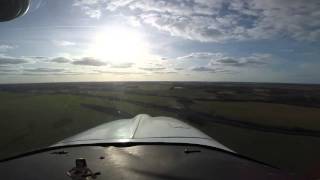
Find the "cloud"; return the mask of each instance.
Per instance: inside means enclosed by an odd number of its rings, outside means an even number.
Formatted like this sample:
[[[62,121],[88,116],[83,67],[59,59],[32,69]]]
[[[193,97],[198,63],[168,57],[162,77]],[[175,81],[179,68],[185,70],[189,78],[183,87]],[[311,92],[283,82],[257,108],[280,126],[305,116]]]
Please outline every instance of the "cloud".
[[[19,68],[12,69],[12,67],[8,66],[0,66],[0,73],[2,73],[4,75],[40,75],[51,75],[64,74],[68,72],[64,70],[66,69],[48,68],[41,68],[43,67],[35,68],[27,68],[23,69],[22,67],[17,67]]]
[[[170,14],[165,14],[164,12],[162,13],[144,14],[140,16],[140,17],[144,23],[152,26],[156,28],[161,31],[168,32],[172,36],[182,37],[182,38],[191,40],[195,40],[203,42],[217,42],[222,41],[227,39],[231,39],[231,34],[226,34],[223,29],[218,28],[220,27],[210,26],[216,24],[216,20],[211,18],[198,16],[186,16],[186,17],[178,15]]]
[[[66,70],[62,69],[48,68],[33,68],[31,69],[24,69],[24,71],[29,72],[46,73],[51,72],[62,72]]]
[[[248,56],[236,58],[234,57],[229,57],[227,56],[220,59],[212,60],[211,61],[209,64],[213,66],[215,65],[232,66],[240,67],[253,66],[257,67],[258,66],[263,66],[269,64],[273,62],[273,56],[270,54],[256,54],[258,53]]]
[[[176,74],[179,72],[173,71],[155,71],[151,73],[158,74]]]
[[[52,41],[54,45],[59,46],[64,46],[62,47],[69,46],[73,46],[77,44],[75,43],[70,41],[62,40],[54,40]]]
[[[84,72],[70,71],[66,69],[56,68],[45,68],[39,67],[41,68],[37,68],[23,69],[22,73],[14,73],[17,75],[34,76],[44,76],[42,75],[49,76],[57,76],[72,75],[76,75],[93,74],[98,74],[96,73],[88,72]]]
[[[197,64],[197,63],[205,61],[205,62],[209,62],[208,66],[214,67],[221,66],[225,66],[242,67],[253,66],[257,67],[258,66],[263,66],[269,64],[273,62],[274,56],[270,54],[264,54],[258,53],[252,54],[248,56],[236,57],[228,56],[221,53],[200,52],[194,52],[183,56],[175,58],[178,60],[188,61],[192,61]],[[201,67],[200,71],[203,70],[203,71],[207,70]],[[211,69],[206,69],[208,70],[208,71]]]
[[[207,42],[218,42],[230,40],[244,40],[253,39],[288,38],[306,41],[314,41],[320,39],[320,4],[318,0],[227,0],[194,0],[190,1],[182,0],[112,0],[108,1],[104,0],[77,1],[73,4],[81,8],[87,15],[93,18],[99,18],[106,13],[113,13],[124,14],[134,19],[141,24],[148,25],[168,34],[186,39]]]
[[[218,65],[223,66],[227,66],[242,67],[250,65],[252,63],[245,61],[241,61],[243,60],[237,59],[237,60],[232,57],[225,57],[221,59],[212,60],[209,64],[211,66],[216,66]],[[255,63],[258,64],[258,63],[259,62]]]
[[[28,61],[30,60],[26,58],[10,57],[12,56],[1,55],[0,53],[0,64],[2,65],[6,65],[13,64],[11,65],[18,64],[22,64],[30,62]]]
[[[107,65],[107,63],[92,57],[86,57],[76,60],[73,61],[72,64],[77,65],[92,66],[103,66]]]
[[[102,13],[101,11],[102,7],[99,7],[100,3],[101,3],[102,5],[103,1],[99,2],[99,0],[75,0],[73,5],[76,6],[80,7],[85,13],[87,15],[92,18],[99,19],[101,17]]]
[[[187,60],[185,61],[192,60],[210,60],[223,57],[223,54],[219,53],[202,52],[192,52],[192,53],[176,58],[179,60]]]
[[[51,73],[44,73],[38,74],[40,73],[36,73],[22,72],[24,73],[16,74],[8,74],[11,75],[16,75],[31,76],[65,76],[72,75],[70,76],[78,75],[82,75],[86,73],[71,72],[67,72]]]
[[[180,71],[185,69],[183,68],[176,67],[178,68],[174,68],[174,69]]]
[[[97,72],[101,74],[106,74],[121,75],[143,75],[147,73],[143,72],[129,71],[116,71],[100,70],[94,70]]]
[[[32,56],[28,58],[30,58],[36,60],[48,60],[48,57],[40,56]]]
[[[15,69],[0,69],[0,72],[17,72],[19,70]]]
[[[61,63],[67,63],[71,62],[71,59],[64,57],[58,57],[51,59],[50,62]]]
[[[7,45],[4,44],[0,45],[0,52],[6,52],[10,50],[15,48],[15,46]]]
[[[245,71],[270,67],[275,64],[275,60],[279,59],[270,54],[264,54],[260,53],[251,54],[244,56],[232,56],[221,53],[199,52],[194,52],[189,54],[182,56],[176,58],[179,66],[177,67],[182,67],[186,69],[186,71],[190,70],[194,72],[205,73],[216,73],[233,74],[241,71]]]
[[[114,68],[120,68],[118,69],[125,68],[129,68],[133,66],[135,64],[133,63],[123,63],[121,64],[114,64],[109,67]]]
[[[191,69],[192,71],[203,72],[208,72],[215,73],[216,71],[217,70],[211,67],[199,66],[201,67],[194,67]]]
[[[240,63],[240,62],[234,59],[230,58],[222,58],[224,59],[219,59],[215,61],[222,64],[235,65],[236,65],[236,66],[242,63]]]
[[[139,69],[147,71],[155,71],[164,70],[167,68],[161,67],[140,67]]]
[[[197,66],[199,67],[194,67],[190,69],[193,71],[198,72],[202,72],[217,73],[225,73],[230,74],[238,72],[236,71],[231,69],[217,68],[212,67],[208,66]]]

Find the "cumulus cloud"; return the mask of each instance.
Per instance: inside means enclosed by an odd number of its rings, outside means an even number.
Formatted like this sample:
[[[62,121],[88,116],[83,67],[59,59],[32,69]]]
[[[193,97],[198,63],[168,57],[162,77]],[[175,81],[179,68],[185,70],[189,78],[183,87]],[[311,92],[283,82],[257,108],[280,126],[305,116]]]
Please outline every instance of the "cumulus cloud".
[[[200,41],[218,42],[230,40],[265,39],[280,37],[298,40],[314,41],[320,39],[320,1],[316,0],[229,0],[225,1],[221,0],[193,0],[189,1],[181,0],[143,0],[139,1],[133,0],[97,0],[81,1],[77,0],[74,4],[82,9],[88,15],[94,18],[98,18],[103,15],[106,11],[122,14],[126,14],[140,23],[151,26],[161,31],[167,32],[171,35],[188,39]]]
[[[107,63],[98,59],[91,57],[83,57],[85,58],[78,59],[73,61],[72,64],[77,65],[92,66],[103,66],[107,65]]]

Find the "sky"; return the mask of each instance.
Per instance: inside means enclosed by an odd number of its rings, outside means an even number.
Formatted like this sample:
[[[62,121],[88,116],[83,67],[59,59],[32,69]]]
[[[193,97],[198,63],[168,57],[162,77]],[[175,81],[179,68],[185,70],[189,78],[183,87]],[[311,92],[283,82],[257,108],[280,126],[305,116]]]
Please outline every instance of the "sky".
[[[212,81],[257,82],[307,83],[320,83],[320,0],[314,0],[138,0],[32,0],[28,14],[11,21],[0,23],[0,83],[59,82],[84,81]]]

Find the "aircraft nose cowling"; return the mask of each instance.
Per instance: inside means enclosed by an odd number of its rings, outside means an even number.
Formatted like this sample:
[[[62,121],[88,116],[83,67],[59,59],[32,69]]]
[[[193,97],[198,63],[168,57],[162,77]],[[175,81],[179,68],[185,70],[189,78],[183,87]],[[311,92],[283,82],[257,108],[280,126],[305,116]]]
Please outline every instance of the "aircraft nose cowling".
[[[215,140],[203,133],[197,129],[181,121],[174,118],[166,117],[152,117],[146,114],[140,114],[131,119],[125,119],[117,120],[103,124],[66,139],[62,140],[52,146],[71,145],[83,144],[106,143],[120,143],[137,142],[146,143],[150,142],[155,143],[157,142],[162,143],[183,143],[203,145],[214,147],[232,152],[234,152]]]

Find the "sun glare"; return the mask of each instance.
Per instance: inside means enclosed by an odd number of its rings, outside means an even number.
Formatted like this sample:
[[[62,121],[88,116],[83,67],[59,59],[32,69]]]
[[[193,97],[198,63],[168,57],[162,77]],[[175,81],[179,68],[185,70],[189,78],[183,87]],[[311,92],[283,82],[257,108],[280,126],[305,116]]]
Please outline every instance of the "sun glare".
[[[114,63],[132,62],[136,62],[143,61],[147,57],[149,53],[148,46],[146,42],[143,38],[141,34],[137,31],[124,28],[107,28],[97,33],[93,40],[93,42],[89,49],[89,55],[100,59],[106,61]]]

